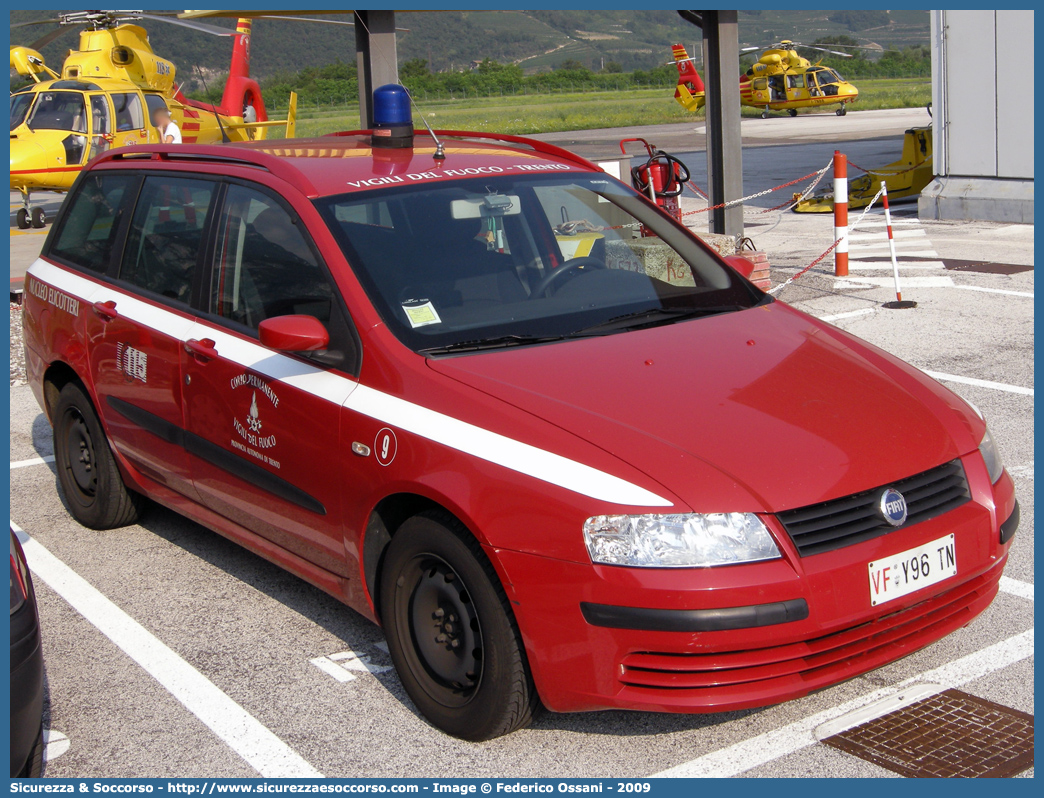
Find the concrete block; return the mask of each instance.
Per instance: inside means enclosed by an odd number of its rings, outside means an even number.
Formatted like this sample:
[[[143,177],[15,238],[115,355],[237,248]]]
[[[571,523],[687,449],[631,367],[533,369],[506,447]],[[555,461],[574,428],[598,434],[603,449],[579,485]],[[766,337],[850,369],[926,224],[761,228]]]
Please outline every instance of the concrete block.
[[[1034,224],[1034,184],[1033,180],[949,176],[938,177],[923,190],[918,200],[918,214],[920,219],[971,220]]]

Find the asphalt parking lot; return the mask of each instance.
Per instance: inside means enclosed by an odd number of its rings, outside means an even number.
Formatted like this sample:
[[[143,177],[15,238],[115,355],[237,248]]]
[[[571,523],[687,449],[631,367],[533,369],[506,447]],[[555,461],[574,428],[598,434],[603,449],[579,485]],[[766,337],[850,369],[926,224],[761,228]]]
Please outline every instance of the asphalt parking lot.
[[[903,297],[919,303],[914,310],[884,310],[882,303],[894,297],[881,215],[873,211],[853,233],[851,276],[834,278],[830,257],[781,291],[778,298],[855,333],[934,375],[985,413],[1016,486],[1023,514],[999,596],[981,618],[943,640],[886,667],[808,697],[769,708],[724,714],[674,715],[621,712],[543,716],[528,729],[484,744],[464,743],[441,734],[419,717],[391,668],[380,630],[318,590],[219,536],[158,506],[137,525],[101,533],[78,526],[67,513],[55,479],[49,426],[26,385],[11,385],[11,519],[32,539],[26,552],[37,583],[47,675],[45,725],[53,733],[46,777],[239,777],[287,775],[342,777],[645,777],[659,774],[761,777],[889,777],[896,773],[818,742],[817,731],[827,723],[924,684],[949,686],[1024,712],[1033,713],[1033,430],[1033,227],[1019,225],[919,222],[908,205],[896,213]],[[832,243],[832,217],[761,213],[760,208],[747,211],[748,234],[770,258],[774,286],[796,274]]]

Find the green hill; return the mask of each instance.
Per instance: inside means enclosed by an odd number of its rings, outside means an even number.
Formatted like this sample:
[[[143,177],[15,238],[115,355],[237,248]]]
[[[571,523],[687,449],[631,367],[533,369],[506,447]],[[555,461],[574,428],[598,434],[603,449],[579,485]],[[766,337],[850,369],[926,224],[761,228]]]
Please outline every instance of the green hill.
[[[691,50],[700,37],[700,31],[669,10],[596,10],[482,11],[404,12],[397,14],[399,62],[422,58],[433,71],[462,70],[485,58],[519,65],[527,74],[550,70],[569,60],[591,69],[649,70],[670,60],[670,45],[681,40]],[[848,35],[863,43],[888,48],[929,43],[928,11],[765,11],[740,11],[740,35],[743,45],[764,46],[783,38],[809,43],[822,37]],[[252,48],[252,73],[261,80],[338,62],[355,62],[353,26],[262,19],[255,21]],[[179,66],[179,78],[195,88],[196,65],[212,76],[227,69],[231,50],[230,41],[172,25],[146,23],[154,50]],[[76,42],[76,29],[72,29],[42,50],[48,64],[57,67]],[[11,29],[11,43],[28,44],[51,29],[48,25]],[[55,11],[10,11],[10,23],[49,18]],[[232,28],[235,21],[217,19],[212,24]],[[350,22],[350,14],[329,17]]]

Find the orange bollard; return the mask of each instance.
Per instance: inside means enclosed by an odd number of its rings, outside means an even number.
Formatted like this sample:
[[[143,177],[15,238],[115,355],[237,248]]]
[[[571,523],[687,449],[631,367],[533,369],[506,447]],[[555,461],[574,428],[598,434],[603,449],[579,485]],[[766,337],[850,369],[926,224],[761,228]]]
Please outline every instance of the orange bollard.
[[[834,180],[833,187],[835,224],[834,229],[835,240],[841,239],[835,250],[835,276],[843,277],[849,275],[848,260],[848,200],[847,157],[839,151],[835,150],[833,163],[834,169]]]

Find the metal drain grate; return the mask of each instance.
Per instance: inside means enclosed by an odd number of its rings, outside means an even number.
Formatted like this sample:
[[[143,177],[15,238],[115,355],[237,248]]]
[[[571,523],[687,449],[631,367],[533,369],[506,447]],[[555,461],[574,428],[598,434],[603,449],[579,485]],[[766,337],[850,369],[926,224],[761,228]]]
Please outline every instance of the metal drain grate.
[[[1033,766],[1033,716],[959,691],[950,689],[823,740],[826,744],[908,777],[1010,777]]]

